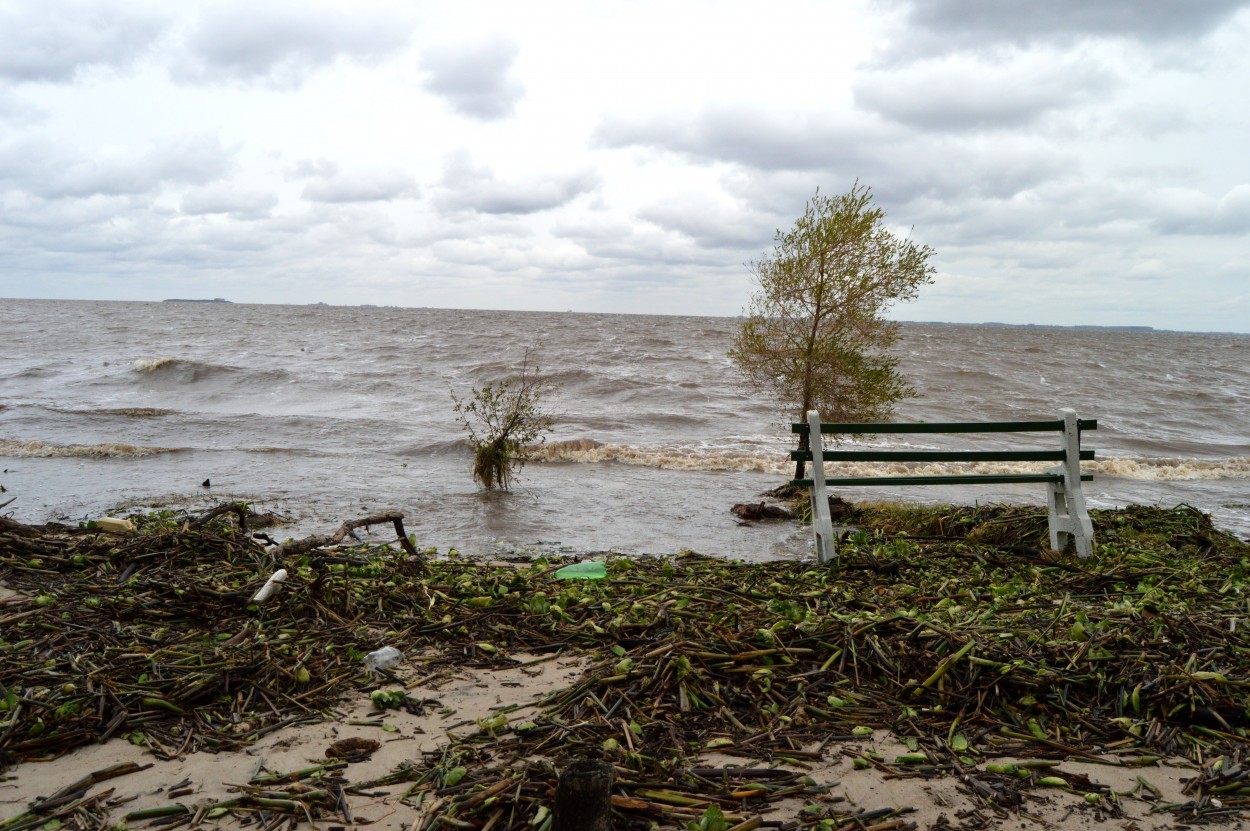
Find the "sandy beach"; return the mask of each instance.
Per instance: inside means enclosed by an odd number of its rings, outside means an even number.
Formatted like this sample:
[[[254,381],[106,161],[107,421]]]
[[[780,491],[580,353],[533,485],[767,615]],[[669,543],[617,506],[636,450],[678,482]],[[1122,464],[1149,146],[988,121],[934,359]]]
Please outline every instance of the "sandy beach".
[[[398,767],[448,748],[450,735],[467,735],[505,703],[527,702],[509,714],[510,723],[528,719],[543,696],[577,679],[585,663],[577,659],[529,659],[508,670],[440,673],[429,677],[404,670],[405,690],[428,703],[425,716],[374,709],[364,694],[344,701],[338,715],[328,720],[274,732],[243,752],[186,754],[167,760],[156,759],[146,750],[120,740],[80,749],[52,762],[28,762],[9,770],[0,784],[0,804],[4,818],[11,818],[94,771],[130,762],[139,769],[85,789],[75,801],[116,822],[131,813],[183,805],[188,812],[172,815],[179,825],[189,823],[206,808],[239,797],[240,785],[265,774],[300,771],[327,764],[326,749],[349,738],[379,742],[376,751],[333,772],[355,785],[382,778]],[[1013,809],[997,805],[957,776],[910,773],[885,765],[856,770],[851,761],[867,751],[893,761],[909,750],[886,731],[878,731],[864,740],[826,745],[812,765],[777,767],[801,772],[828,791],[811,797],[783,799],[758,811],[759,817],[770,824],[811,824],[814,807],[885,815],[891,819],[866,823],[871,828],[1117,828],[1160,829],[1176,827],[1178,820],[1172,812],[1152,813],[1161,805],[1187,803],[1183,785],[1195,776],[1195,767],[1179,758],[1142,767],[1124,767],[1116,756],[1108,756],[1105,764],[1068,760],[1056,767],[1075,777],[1084,777],[1118,796],[1089,803],[1083,793],[1054,790],[1027,793]],[[403,797],[412,785],[370,787],[344,798],[341,814],[321,817],[314,825],[321,827],[366,827],[399,831],[419,827],[431,812]],[[735,766],[753,770],[772,765],[768,759],[710,754],[691,761],[693,766]],[[262,812],[227,815],[198,823],[220,828],[243,828],[265,821]],[[758,814],[746,799],[738,812],[750,816]],[[1240,818],[1214,824],[1240,829]],[[69,812],[60,818],[73,824],[79,818]]]
[[[364,693],[345,700],[330,719],[274,732],[241,752],[191,753],[160,761],[145,749],[120,740],[83,748],[50,762],[27,762],[8,770],[0,783],[0,815],[9,819],[93,772],[130,762],[137,770],[86,788],[72,803],[47,813],[69,824],[82,821],[73,812],[59,813],[74,804],[90,804],[94,815],[106,816],[113,825],[132,813],[183,805],[187,810],[170,817],[177,823],[223,828],[255,827],[267,819],[262,811],[231,813],[208,820],[211,806],[240,797],[240,785],[267,774],[289,773],[327,765],[326,748],[353,738],[379,743],[368,757],[331,771],[352,786],[377,780],[404,764],[438,754],[450,746],[450,736],[467,736],[479,730],[478,723],[509,704],[521,704],[507,715],[511,724],[531,719],[543,697],[578,679],[586,663],[576,658],[517,656],[517,666],[493,671],[444,671],[422,677],[418,662],[399,671],[404,686],[389,685],[384,689],[402,689],[425,702],[426,715],[376,710]],[[825,744],[816,759],[800,767],[763,758],[710,753],[691,760],[691,767],[771,768],[801,772],[826,792],[783,799],[760,808],[743,799],[736,812],[773,824],[810,825],[818,816],[812,808],[882,816],[864,823],[868,828],[1110,828],[1164,829],[1178,826],[1177,815],[1158,807],[1189,802],[1183,786],[1196,775],[1195,766],[1179,758],[1140,767],[1125,767],[1118,756],[1108,755],[1103,764],[1066,759],[1054,769],[1085,779],[1116,797],[1087,801],[1083,792],[1047,789],[1025,791],[1019,804],[1008,808],[986,798],[959,776],[910,772],[891,763],[909,750],[887,731],[879,730],[862,740]],[[366,827],[398,831],[421,827],[435,811],[406,797],[412,783],[373,786],[345,796],[339,814],[319,817],[314,827]],[[875,751],[884,764],[857,769],[852,761]],[[1244,827],[1240,817],[1207,824],[1232,828]],[[155,820],[128,822],[129,827],[160,827]],[[271,790],[289,788],[289,779]]]
[[[1035,547],[1046,523],[1034,508],[855,509],[868,533],[844,540],[836,569],[805,562],[741,563],[687,553],[665,558],[607,557],[588,572],[567,558],[497,562],[421,554],[380,533],[348,546],[305,540],[265,550],[227,509],[212,519],[134,516],[134,533],[7,524],[0,532],[0,831],[192,827],[549,830],[560,773],[576,760],[602,760],[614,769],[613,818],[619,829],[886,831],[893,829],[1242,827],[1247,804],[1244,601],[1238,599],[1250,545],[1217,530],[1196,510],[1137,508],[1096,513],[1100,555],[1086,562]],[[257,603],[255,594],[279,562],[291,573],[270,598]],[[403,656],[375,673],[366,652],[396,644]],[[937,526],[961,529],[958,536],[933,537]]]

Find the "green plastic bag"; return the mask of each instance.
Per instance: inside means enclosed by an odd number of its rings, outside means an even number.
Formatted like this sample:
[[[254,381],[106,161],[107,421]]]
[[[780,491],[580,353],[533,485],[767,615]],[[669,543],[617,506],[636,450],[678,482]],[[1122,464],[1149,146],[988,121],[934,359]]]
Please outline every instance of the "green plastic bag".
[[[556,571],[554,575],[557,579],[603,579],[606,575],[606,565],[600,561],[584,561],[566,566]]]

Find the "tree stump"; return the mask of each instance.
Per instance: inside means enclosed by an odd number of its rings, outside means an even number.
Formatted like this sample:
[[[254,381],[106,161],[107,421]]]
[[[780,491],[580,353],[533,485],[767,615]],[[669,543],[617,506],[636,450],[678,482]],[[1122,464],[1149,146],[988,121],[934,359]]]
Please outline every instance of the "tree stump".
[[[560,773],[555,799],[552,831],[611,831],[611,792],[614,782],[614,770],[610,763],[588,759],[575,761]]]

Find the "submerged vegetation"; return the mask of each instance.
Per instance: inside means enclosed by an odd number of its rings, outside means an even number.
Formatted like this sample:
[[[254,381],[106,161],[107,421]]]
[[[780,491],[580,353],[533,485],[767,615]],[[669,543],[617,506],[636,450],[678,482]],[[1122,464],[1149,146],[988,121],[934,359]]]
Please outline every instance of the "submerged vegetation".
[[[345,792],[403,784],[406,801],[437,800],[421,822],[465,829],[545,829],[558,766],[587,755],[615,765],[617,828],[757,826],[759,809],[788,796],[818,801],[820,788],[802,774],[803,765],[839,753],[890,772],[956,776],[992,809],[1014,809],[1023,790],[1048,786],[1077,790],[1108,816],[1117,816],[1117,794],[1061,767],[1063,759],[1094,759],[1115,766],[1149,765],[1168,755],[1185,757],[1198,767],[1185,805],[1159,806],[1188,818],[1218,818],[1250,801],[1240,763],[1250,745],[1250,640],[1245,622],[1250,594],[1250,545],[1214,528],[1208,517],[1191,508],[1094,511],[1099,546],[1089,561],[1045,551],[1045,510],[1019,507],[914,508],[860,507],[835,569],[806,562],[741,563],[689,553],[663,558],[608,557],[603,580],[560,580],[553,558],[499,564],[416,551],[412,538],[341,547],[290,544],[265,551],[229,511],[200,524],[172,514],[131,517],[138,533],[120,537],[92,528],[31,528],[0,519],[0,583],[18,594],[0,605],[0,764],[48,758],[112,736],[146,747],[158,756],[241,747],[276,729],[324,717],[346,696],[373,696],[379,707],[421,707],[421,678],[449,666],[505,667],[555,653],[585,656],[584,673],[522,716],[506,700],[479,730],[454,738],[439,752],[411,759],[382,780],[352,784],[333,763],[299,774],[317,787],[284,785],[286,797],[263,805],[248,787],[221,812],[270,811],[298,820],[335,817]],[[385,644],[422,657],[421,674],[399,690],[362,666],[363,655]],[[825,831],[865,826],[852,806],[824,804],[801,821]],[[912,751],[896,759],[879,758],[856,743],[874,730],[891,729]],[[251,599],[279,566],[288,572],[280,591],[259,607]],[[48,816],[34,812],[0,824],[2,831],[38,827]],[[1005,765],[1002,757],[1037,759],[1033,767]]]
[[[474,388],[467,400],[451,394],[458,421],[465,430],[474,455],[473,479],[487,489],[509,490],[513,476],[524,466],[534,445],[542,443],[554,425],[554,417],[544,410],[543,400],[555,387],[538,374],[538,368],[530,365],[530,351],[526,350],[518,377]]]

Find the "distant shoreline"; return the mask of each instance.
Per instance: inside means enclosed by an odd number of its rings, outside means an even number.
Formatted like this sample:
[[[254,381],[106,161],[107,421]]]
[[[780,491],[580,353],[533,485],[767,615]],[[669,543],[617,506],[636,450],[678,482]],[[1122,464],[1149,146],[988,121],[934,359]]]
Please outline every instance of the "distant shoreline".
[[[900,322],[939,326],[957,326],[983,328],[1029,328],[1086,331],[1097,331],[1139,333],[1169,333],[1206,334],[1201,332],[1194,333],[1177,330],[1157,329],[1151,326],[1139,325],[1107,325],[1085,324],[1069,325],[1051,324],[990,322],[968,323],[941,321],[902,321]],[[1211,334],[1237,334],[1229,333],[1212,332]]]
[[[37,302],[78,302],[145,303],[154,302],[241,305],[311,306],[315,307],[377,309],[405,309],[423,311],[486,312],[554,314],[615,315],[664,317],[709,318],[732,320],[742,316],[653,313],[649,315],[635,313],[590,312],[524,309],[439,308],[424,306],[408,306],[393,304],[382,305],[366,303],[354,304],[342,304],[321,302],[309,303],[257,303],[249,300],[239,303],[222,298],[172,298],[161,301],[139,300],[117,300],[94,298],[0,298],[0,300],[17,300]],[[1222,330],[1194,330],[1163,328],[1145,325],[1051,324],[1039,323],[973,322],[900,319],[896,321],[908,325],[964,327],[995,329],[1022,329],[1119,333],[1130,334],[1171,334],[1243,337],[1250,336],[1250,332]]]

